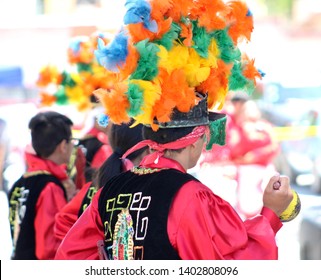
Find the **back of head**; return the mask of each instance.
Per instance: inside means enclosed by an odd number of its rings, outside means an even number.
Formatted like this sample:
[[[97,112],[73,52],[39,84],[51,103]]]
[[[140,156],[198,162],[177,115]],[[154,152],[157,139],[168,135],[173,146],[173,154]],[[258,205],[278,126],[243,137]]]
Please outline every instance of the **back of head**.
[[[134,146],[138,143],[143,140],[142,131],[143,125],[139,124],[131,128],[132,120],[130,123],[118,125],[112,123],[109,135],[109,142],[113,150],[113,152],[107,160],[102,165],[98,172],[98,185],[103,186],[110,178],[123,172],[123,163],[121,159],[122,155],[129,149]],[[127,158],[132,161],[141,155],[147,148],[142,148],[128,155]]]
[[[38,156],[45,158],[49,157],[55,150],[58,144],[64,139],[68,141],[71,137],[72,134],[71,127],[73,124],[71,120],[67,117],[59,113],[52,111],[48,111],[46,112],[41,112],[36,115],[30,120],[29,124],[29,128],[31,131],[32,145]]]
[[[194,128],[194,126],[188,127],[165,128],[161,128],[156,131],[155,131],[150,127],[145,126],[143,130],[143,135],[144,139],[148,139],[160,144],[164,144],[168,143],[173,142],[189,134]]]
[[[109,142],[112,148],[113,152],[117,154],[120,157],[129,149],[135,145],[139,142],[143,140],[143,133],[142,131],[143,125],[139,124],[133,127],[131,127],[133,121],[129,122],[131,123],[118,125],[116,124],[112,124],[110,132],[108,136],[109,136]],[[135,158],[140,154],[138,153],[133,153],[128,156],[128,160],[129,158],[131,160]]]
[[[236,91],[238,92],[233,93],[231,97],[231,102],[234,103],[239,102],[244,103],[248,101],[249,99],[250,101],[249,95],[247,93],[240,91]]]

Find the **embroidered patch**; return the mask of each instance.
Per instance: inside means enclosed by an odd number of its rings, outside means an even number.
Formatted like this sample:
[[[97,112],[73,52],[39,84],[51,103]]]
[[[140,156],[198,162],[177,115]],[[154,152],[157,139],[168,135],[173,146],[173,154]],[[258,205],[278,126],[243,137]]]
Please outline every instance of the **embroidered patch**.
[[[23,220],[27,210],[26,206],[26,202],[29,195],[29,190],[27,189],[23,186],[24,187],[17,187],[14,189],[10,198],[9,205],[9,221],[13,238],[13,250],[15,249],[18,238],[20,231],[20,225],[22,221]]]
[[[133,260],[133,249],[134,245],[133,238],[134,234],[133,223],[132,218],[128,210],[129,209],[122,209],[118,215],[118,219],[116,223],[113,238],[113,247],[112,245],[113,259],[116,260]]]

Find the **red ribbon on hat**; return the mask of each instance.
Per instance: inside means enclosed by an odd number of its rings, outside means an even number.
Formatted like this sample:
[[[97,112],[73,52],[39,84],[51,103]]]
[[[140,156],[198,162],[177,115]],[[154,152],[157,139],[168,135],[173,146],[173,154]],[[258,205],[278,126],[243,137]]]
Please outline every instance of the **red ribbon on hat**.
[[[159,158],[164,155],[164,151],[169,149],[174,150],[184,148],[194,143],[201,137],[205,134],[207,135],[207,139],[209,139],[209,130],[208,126],[199,126],[194,128],[192,132],[185,136],[172,142],[167,143],[163,144],[156,143],[155,141],[149,140],[144,140],[138,143],[123,154],[122,159],[126,158],[130,154],[144,147],[149,146],[154,152],[148,155],[144,158],[144,162],[148,164],[153,163],[157,163]]]

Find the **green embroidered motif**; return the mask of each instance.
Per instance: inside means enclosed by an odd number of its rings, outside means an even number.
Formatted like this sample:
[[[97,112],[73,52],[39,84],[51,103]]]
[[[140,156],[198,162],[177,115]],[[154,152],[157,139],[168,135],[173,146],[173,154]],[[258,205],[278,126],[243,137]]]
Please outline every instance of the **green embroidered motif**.
[[[86,197],[89,201],[89,202],[84,204],[82,207],[82,211],[86,211],[85,210],[91,202],[95,194],[97,193],[98,189],[94,186],[92,187],[91,187],[88,189]]]
[[[17,187],[13,190],[9,203],[9,220],[11,231],[13,235],[13,250],[15,250],[16,244],[20,231],[20,226],[21,222],[23,219],[26,212],[26,207],[25,203],[27,200],[30,191],[23,186],[21,187]]]
[[[133,238],[134,234],[133,223],[132,218],[127,208],[122,210],[118,215],[118,219],[116,223],[113,238],[113,243],[112,247],[113,257],[114,260],[133,260],[133,251],[134,245]]]
[[[116,211],[120,211],[123,209],[128,209],[130,206],[132,199],[132,194],[121,194],[116,198],[114,198],[107,200],[106,204],[106,208],[105,210],[109,215],[108,221],[106,221],[105,228],[105,240],[107,241],[111,241],[113,236],[111,226],[111,222],[113,218],[115,210]]]

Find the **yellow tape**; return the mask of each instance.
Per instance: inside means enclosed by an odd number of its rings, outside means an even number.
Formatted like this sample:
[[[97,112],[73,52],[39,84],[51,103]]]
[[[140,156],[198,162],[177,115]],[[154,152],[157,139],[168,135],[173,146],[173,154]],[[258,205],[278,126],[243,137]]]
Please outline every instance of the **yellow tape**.
[[[273,127],[275,136],[278,141],[293,140],[300,140],[305,138],[314,137],[317,135],[318,129],[320,129],[320,126],[289,126],[285,127]]]

